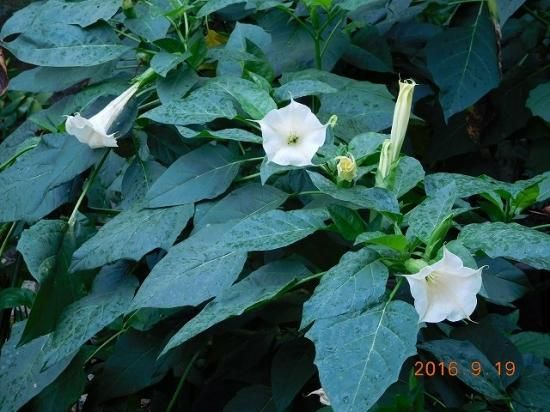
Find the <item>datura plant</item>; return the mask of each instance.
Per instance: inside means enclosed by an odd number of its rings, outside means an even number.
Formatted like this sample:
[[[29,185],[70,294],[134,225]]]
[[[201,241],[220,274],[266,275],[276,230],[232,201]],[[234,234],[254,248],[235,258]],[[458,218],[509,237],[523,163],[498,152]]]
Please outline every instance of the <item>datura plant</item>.
[[[24,0],[0,6],[1,87],[8,89],[0,98],[0,412],[29,411],[365,412],[440,411],[547,411],[550,404],[549,272],[550,268],[550,112],[546,34],[550,17],[546,1],[234,0]]]

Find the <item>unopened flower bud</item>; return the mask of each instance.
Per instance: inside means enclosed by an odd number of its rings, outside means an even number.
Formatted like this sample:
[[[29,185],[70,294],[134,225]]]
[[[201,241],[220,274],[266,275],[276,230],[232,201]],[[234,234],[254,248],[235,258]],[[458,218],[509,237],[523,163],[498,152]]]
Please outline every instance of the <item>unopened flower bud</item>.
[[[352,154],[349,154],[345,156],[337,156],[335,159],[338,161],[337,166],[338,180],[343,181],[352,182],[357,176],[357,165],[355,160]]]

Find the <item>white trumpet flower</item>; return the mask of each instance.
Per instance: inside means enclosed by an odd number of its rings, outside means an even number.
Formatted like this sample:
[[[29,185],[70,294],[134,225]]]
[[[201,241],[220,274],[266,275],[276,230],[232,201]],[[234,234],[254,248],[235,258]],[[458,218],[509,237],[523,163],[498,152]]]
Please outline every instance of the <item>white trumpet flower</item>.
[[[476,296],[482,285],[481,268],[477,270],[465,267],[459,257],[444,248],[443,258],[435,263],[422,268],[418,273],[406,276],[414,301],[415,308],[419,315],[419,322],[436,323],[446,319],[450,321],[458,321],[464,319],[469,319],[477,304]]]
[[[292,100],[290,104],[283,108],[270,110],[263,119],[259,121],[263,139],[263,145],[268,161],[284,166],[306,166],[311,165],[312,158],[325,141],[328,124],[323,125],[308,107]]]
[[[120,95],[109,103],[106,107],[96,114],[88,119],[83,117],[78,113],[73,116],[67,116],[66,124],[66,131],[77,138],[80,142],[88,145],[92,148],[111,147],[118,147],[115,137],[116,133],[108,134],[109,129],[121,113],[128,102],[137,91],[139,87],[139,82],[130,87]]]

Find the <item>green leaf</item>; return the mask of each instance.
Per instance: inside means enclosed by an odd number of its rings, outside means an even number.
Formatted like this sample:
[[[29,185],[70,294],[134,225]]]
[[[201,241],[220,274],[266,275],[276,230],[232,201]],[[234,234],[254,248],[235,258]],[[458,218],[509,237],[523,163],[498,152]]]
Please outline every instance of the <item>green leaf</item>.
[[[161,123],[178,125],[203,124],[219,118],[226,118],[231,119],[235,117],[237,113],[232,102],[225,93],[209,88],[202,88],[192,92],[187,98],[171,100],[143,114],[142,117],[148,118],[154,121]]]
[[[185,63],[168,73],[165,78],[159,77],[156,82],[157,93],[162,104],[165,105],[174,100],[180,99],[192,89],[200,78],[190,65],[189,65]],[[230,106],[229,111],[233,110]],[[188,109],[192,106],[189,104]]]
[[[451,213],[452,208],[456,199],[455,189],[454,185],[450,185],[441,189],[432,195],[428,197],[421,203],[409,212],[406,216],[406,220],[409,225],[407,232],[407,237],[412,238],[416,237],[426,243],[430,240],[431,235],[434,231]]]
[[[29,271],[38,283],[43,282],[55,265],[55,258],[63,239],[66,229],[66,222],[59,220],[40,220],[28,229],[24,230],[18,243],[17,249],[22,255]]]
[[[273,395],[273,399],[278,411],[284,411],[289,407],[293,400],[307,382],[316,371],[313,364],[314,358],[314,349],[310,342],[305,339],[301,338],[289,342],[282,345],[273,358],[271,370],[271,383]]]
[[[386,234],[382,232],[366,232],[359,235],[356,239],[355,244],[364,243],[385,246],[398,251],[403,252],[407,249],[408,245],[408,239],[403,235],[393,234]]]
[[[31,25],[29,29],[14,40],[4,44],[7,49],[23,62],[41,66],[60,67],[76,67],[97,65],[114,60],[130,50],[130,46],[122,45],[114,32],[107,26],[97,25],[85,30],[77,26],[58,23],[49,23],[42,25]]]
[[[356,252],[348,252],[342,256],[340,262],[325,273],[313,294],[304,304],[301,325],[302,329],[308,326],[311,322],[353,312],[359,312],[368,305],[376,302],[384,293],[388,276],[388,269],[378,261],[376,253],[366,248],[364,248]]]
[[[31,121],[27,119],[0,143],[0,164],[1,164],[7,161],[29,146],[29,143],[35,139],[35,135],[39,128]],[[11,88],[11,81],[10,86]]]
[[[522,353],[531,353],[536,356],[542,358],[550,359],[550,334],[546,333],[532,332],[521,332],[516,334],[507,336]]]
[[[173,7],[169,0],[157,0],[154,2],[139,2],[132,8],[135,14],[135,18],[126,18],[123,23],[129,30],[150,42],[165,38],[170,27],[170,22],[164,15],[171,11]]]
[[[339,7],[345,10],[352,11],[353,11],[361,7],[369,5],[378,3],[380,1],[378,0],[344,0],[338,3],[338,7]]]
[[[519,381],[518,385],[511,390],[511,395],[515,409],[523,411],[544,411],[548,406],[548,400],[550,397],[550,369],[544,365],[542,361],[529,357]]]
[[[215,12],[231,5],[242,3],[246,3],[246,0],[211,0],[206,3],[197,13],[197,17],[203,17],[207,15]]]
[[[179,158],[158,178],[147,193],[148,206],[154,208],[186,204],[205,199],[211,199],[223,193],[229,186],[238,172],[240,161],[236,160],[235,155],[222,145],[213,146],[207,144]]]
[[[34,299],[35,294],[31,290],[24,288],[9,287],[1,290],[0,293],[0,310],[18,307],[18,306],[22,306],[31,307]]]
[[[433,354],[438,360],[448,365],[451,361],[457,364],[458,378],[470,387],[490,399],[496,400],[507,398],[497,372],[495,368],[483,353],[478,349],[471,342],[451,339],[429,341],[418,346],[420,348],[426,350]],[[481,366],[481,373],[477,376],[472,373],[472,362],[478,361]]]
[[[122,201],[118,207],[125,209],[133,206],[144,199],[147,191],[149,190],[154,181],[158,179],[166,169],[166,168],[156,161],[142,161],[137,155],[131,162],[124,173],[121,184],[121,191]]]
[[[270,263],[253,272],[242,280],[225,290],[206,306],[199,314],[184,325],[169,341],[163,350],[161,355],[178,346],[215,325],[231,317],[238,316],[251,309],[272,300],[279,294],[292,285],[299,279],[309,274],[309,270],[299,262],[290,260],[283,260]]]
[[[20,341],[25,322],[17,322],[12,329],[12,335],[2,348],[0,368],[0,412],[12,412],[18,410],[31,399],[38,394],[59,376],[69,363],[71,359],[66,359],[47,369],[42,371],[44,353],[42,348],[48,336],[43,336],[21,346],[17,346]]]
[[[321,108],[318,114],[320,118],[326,120],[335,113],[338,117],[338,121],[334,130],[336,135],[344,137],[347,141],[352,136],[369,131],[377,132],[386,129],[391,126],[393,117],[394,105],[393,96],[389,93],[384,85],[375,84],[367,82],[354,81],[336,93],[324,94],[320,96]]]
[[[64,185],[94,164],[101,151],[95,151],[77,141],[73,136],[62,134],[50,134],[44,136],[37,147],[18,158],[14,165],[0,173],[0,218],[0,222],[9,222],[19,220],[25,220],[29,221],[38,220],[69,200],[70,191],[68,186]]]
[[[33,409],[41,412],[57,412],[60,410],[70,410],[72,405],[77,402],[85,391],[86,385],[88,382],[85,366],[87,355],[86,350],[78,353],[68,366],[57,378],[53,383],[48,386],[36,397],[32,401],[32,405]]]
[[[127,311],[138,283],[136,278],[128,274],[128,269],[126,263],[121,263],[110,266],[104,266],[95,279],[90,293],[83,298],[73,303],[64,310],[59,319],[56,329],[50,336],[44,347],[46,367],[50,366],[69,355],[74,353],[87,341]]]
[[[120,213],[99,229],[98,233],[77,249],[73,255],[71,267],[72,271],[95,268],[121,259],[140,260],[144,255],[157,248],[168,250],[173,244],[179,234],[192,216],[194,211],[193,205],[184,205],[169,208],[147,209],[134,208]]]
[[[379,72],[393,72],[393,67],[392,58],[390,49],[385,38],[381,36],[379,32],[374,26],[368,25],[358,30],[352,37],[352,43],[345,52],[344,59],[360,69]]]
[[[45,92],[57,92],[62,91],[84,80],[88,79],[92,82],[103,79],[110,76],[113,70],[113,64],[110,62],[99,65],[84,67],[38,67],[22,72],[10,80],[10,90],[16,90],[36,93]]]
[[[485,193],[489,193],[502,188],[500,185],[495,185],[494,182],[488,181],[480,177],[474,177],[460,174],[450,173],[437,173],[426,176],[424,181],[426,193],[430,196],[434,195],[437,191],[446,186],[454,183],[456,196],[459,198],[463,198],[472,196],[476,194]]]
[[[274,90],[274,97],[279,101],[284,101],[312,95],[317,95],[325,93],[332,93],[337,92],[337,89],[324,82],[317,80],[298,80],[294,81],[291,81]]]
[[[85,291],[87,282],[85,274],[81,273],[69,273],[69,267],[72,255],[77,247],[90,236],[93,229],[87,220],[79,218],[73,226],[66,225],[66,229],[55,257],[52,261],[52,269],[48,271],[46,276],[41,283],[22,337],[22,342],[25,343],[37,337],[48,333],[54,330],[60,315],[68,305],[82,297]]]
[[[209,90],[220,91],[235,99],[246,113],[254,119],[262,119],[268,112],[277,108],[276,104],[266,91],[251,81],[235,77],[227,77],[217,77],[209,82],[204,88]]]
[[[481,295],[498,304],[509,304],[525,295],[530,289],[528,280],[524,272],[519,269],[515,266],[504,259],[500,258],[493,259],[487,258],[482,258],[478,260],[478,266],[486,266],[482,273],[483,282],[483,286],[480,292]]]
[[[156,360],[164,342],[164,337],[152,333],[144,334],[133,331],[128,331],[117,340],[114,350],[105,363],[102,372],[97,377],[99,381],[95,393],[99,400],[106,400],[138,392],[142,389],[161,380],[169,367],[169,358],[164,362]]]
[[[191,53],[177,54],[165,52],[161,51],[153,56],[150,63],[151,68],[158,74],[163,77],[166,77],[167,74],[180,63],[184,61]]]
[[[388,176],[387,187],[391,192],[395,193],[398,198],[402,196],[415,187],[420,182],[424,179],[425,173],[423,168],[419,161],[414,158],[407,156],[400,158],[396,166],[391,171],[390,175]]]
[[[550,82],[546,82],[548,83],[540,84],[531,91],[528,98],[527,102],[527,106],[535,116],[539,116],[547,122],[550,122]]]
[[[226,196],[218,201],[212,202],[207,202],[197,205],[194,221],[194,225],[195,231],[200,229],[206,225],[222,223],[235,219],[241,219],[247,216],[255,214],[260,214],[269,210],[275,209],[285,202],[289,195],[272,186],[253,183],[241,187],[231,192]]]
[[[50,0],[38,3],[32,3],[28,6],[16,12],[4,25],[0,33],[0,38],[4,38],[12,34],[23,33],[34,26],[47,25],[58,23],[69,25],[77,25],[81,27],[86,27],[95,23],[100,20],[107,20],[114,16],[120,7],[120,2],[117,0],[87,0],[84,2],[68,2],[61,0]]]
[[[331,218],[335,225],[338,232],[346,239],[350,241],[354,241],[358,235],[367,230],[366,224],[358,212],[343,206],[334,204],[327,207]]]
[[[238,392],[235,397],[230,400],[223,409],[223,412],[278,412],[273,400],[273,396],[269,387],[261,385],[254,385],[246,387]]]
[[[348,314],[335,318],[316,321],[306,336],[314,342],[316,353],[315,363],[318,367],[322,386],[329,398],[332,406],[335,410],[345,412],[369,410],[383,394],[389,386],[397,380],[403,363],[408,357],[416,353],[416,341],[418,330],[418,317],[413,307],[402,301],[392,301],[373,306],[363,312]]]
[[[366,133],[362,133],[354,137],[351,140],[348,146],[349,149],[356,159],[359,160],[370,155],[374,154],[383,142],[384,140],[390,137],[387,135],[371,132]]]
[[[399,209],[396,198],[391,193],[384,189],[378,188],[368,188],[358,185],[351,188],[339,188],[333,183],[319,173],[308,171],[307,173],[315,186],[322,192],[336,199],[352,203],[361,208],[372,209],[382,212],[399,213]]]
[[[521,262],[532,266],[538,269],[550,270],[550,235],[515,223],[508,223],[496,222],[494,223],[472,224],[465,226],[459,236],[459,238],[467,248],[474,252],[480,250],[492,258],[503,257]]]
[[[465,109],[474,103],[499,84],[500,76],[497,58],[496,38],[494,28],[487,14],[484,10],[484,2],[479,5],[479,11],[472,25],[465,27],[456,27],[444,30],[429,41],[426,47],[427,66],[440,90],[440,102],[443,108],[445,119],[449,119],[452,115]]]

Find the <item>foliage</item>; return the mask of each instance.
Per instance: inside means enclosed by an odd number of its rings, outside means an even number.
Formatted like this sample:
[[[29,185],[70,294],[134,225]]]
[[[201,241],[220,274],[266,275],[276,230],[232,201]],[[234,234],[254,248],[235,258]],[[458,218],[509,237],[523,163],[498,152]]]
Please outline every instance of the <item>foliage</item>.
[[[350,412],[443,410],[545,411],[550,403],[549,339],[550,200],[550,97],[549,64],[550,2],[546,0],[488,0],[484,1],[404,0],[48,0],[0,5],[1,87],[8,85],[0,104],[0,412],[65,410],[322,411]],[[475,311],[462,322],[421,323],[404,276],[417,273],[442,258],[445,248],[470,269],[480,269],[483,282]],[[308,106],[327,129],[326,139],[308,167],[282,166],[266,160],[259,119],[294,100]],[[118,147],[93,149],[66,132],[65,115],[94,116],[132,83],[140,88],[128,105],[111,110]],[[375,179],[390,137],[399,77],[416,80],[411,118],[402,153],[383,182]],[[332,404],[322,409],[318,397],[306,395],[322,387]],[[340,160],[347,158],[348,176],[342,179]]]

